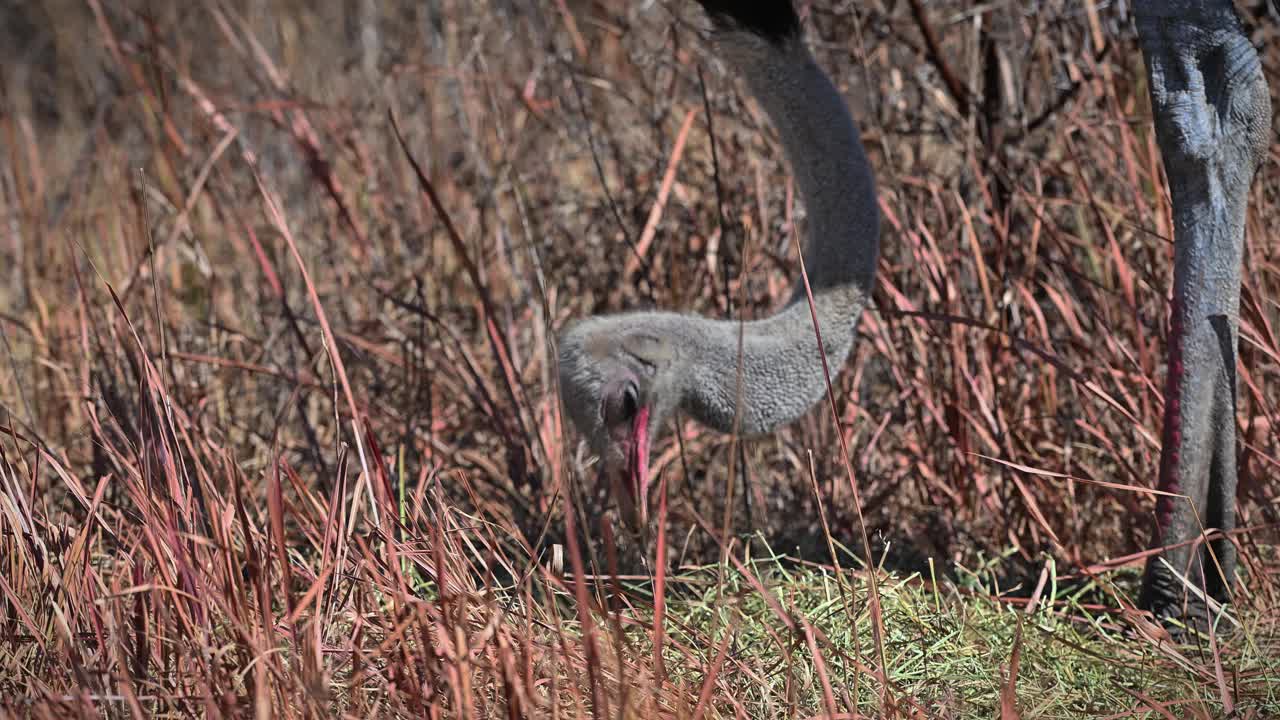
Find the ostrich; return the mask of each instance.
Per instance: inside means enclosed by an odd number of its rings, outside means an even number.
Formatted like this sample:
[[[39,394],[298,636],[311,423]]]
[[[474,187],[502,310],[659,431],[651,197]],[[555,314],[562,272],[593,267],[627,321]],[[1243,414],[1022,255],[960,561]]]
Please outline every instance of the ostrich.
[[[810,217],[804,255],[823,345],[820,352],[803,285],[798,283],[787,305],[769,318],[743,323],[665,312],[637,312],[588,318],[569,326],[560,339],[559,374],[565,409],[600,459],[602,481],[612,489],[626,522],[641,527],[646,523],[650,437],[676,408],[717,431],[762,434],[798,418],[825,394],[822,352],[837,369],[852,350],[856,321],[872,292],[878,253],[879,220],[872,171],[845,103],[806,48],[791,0],[698,0],[712,18],[718,52],[739,71],[777,129]],[[1270,98],[1256,52],[1245,37],[1229,0],[1138,0],[1135,9],[1159,143],[1171,189],[1175,230],[1175,265],[1166,399],[1154,545],[1163,549],[1149,561],[1139,603],[1162,617],[1205,618],[1203,596],[1225,599],[1234,573],[1234,547],[1225,538],[1198,545],[1201,526],[1228,531],[1234,527],[1235,463],[1235,359],[1244,220],[1249,184],[1266,151],[1270,124]]]
[[[1146,64],[1153,116],[1170,189],[1174,224],[1174,271],[1161,458],[1157,502],[1153,546],[1164,549],[1147,562],[1139,604],[1163,618],[1176,617],[1201,625],[1208,619],[1205,597],[1226,601],[1234,575],[1235,550],[1228,537],[1200,543],[1201,528],[1231,531],[1235,525],[1236,461],[1236,356],[1245,216],[1252,177],[1267,153],[1271,129],[1270,94],[1257,53],[1243,31],[1230,0],[1139,0],[1134,9]]]
[[[745,323],[664,312],[637,312],[587,318],[569,327],[560,338],[559,367],[560,387],[567,413],[600,458],[602,482],[612,489],[624,519],[635,528],[646,522],[649,447],[652,434],[676,408],[717,431],[762,434],[798,418],[824,395],[826,388],[822,359],[803,285],[798,283],[789,303],[777,315]],[[852,348],[856,321],[872,291],[878,252],[879,219],[872,171],[846,104],[803,43],[799,20],[789,0],[699,0],[713,20],[718,53],[739,71],[777,129],[809,215],[804,256],[826,356],[834,367],[844,361]]]

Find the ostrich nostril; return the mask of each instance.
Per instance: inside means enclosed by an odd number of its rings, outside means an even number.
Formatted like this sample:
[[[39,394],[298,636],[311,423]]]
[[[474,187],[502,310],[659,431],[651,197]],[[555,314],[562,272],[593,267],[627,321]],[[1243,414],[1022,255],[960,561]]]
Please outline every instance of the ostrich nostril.
[[[608,384],[602,393],[601,402],[601,415],[606,424],[610,426],[619,426],[630,422],[635,416],[640,407],[638,386],[633,380],[627,379]]]
[[[628,420],[634,417],[638,409],[638,402],[637,391],[634,385],[629,385],[623,390],[622,401],[622,406],[623,418]]]

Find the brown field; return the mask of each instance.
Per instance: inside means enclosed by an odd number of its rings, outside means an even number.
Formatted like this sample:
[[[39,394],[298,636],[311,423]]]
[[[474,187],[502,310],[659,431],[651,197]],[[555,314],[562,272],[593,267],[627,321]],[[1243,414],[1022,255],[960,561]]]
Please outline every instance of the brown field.
[[[592,0],[391,2],[35,0],[0,9],[0,716],[766,717],[1273,717],[1280,712],[1280,560],[1280,143],[1252,186],[1241,311],[1239,430],[1241,583],[1223,632],[1178,648],[1131,608],[1153,521],[1172,259],[1170,207],[1128,4],[928,2],[808,3],[806,29],[815,53],[850,102],[877,171],[884,230],[875,305],[861,319],[859,345],[835,384],[836,401],[771,437],[735,440],[678,420],[656,445],[653,467],[667,493],[662,542],[638,543],[616,526],[557,404],[554,333],[588,313],[650,307],[753,319],[784,303],[799,272],[794,237],[805,220],[772,127],[704,41],[705,19],[693,2]],[[1261,2],[1240,3],[1274,90],[1280,90],[1280,25]],[[870,544],[864,547],[852,490],[855,482]]]

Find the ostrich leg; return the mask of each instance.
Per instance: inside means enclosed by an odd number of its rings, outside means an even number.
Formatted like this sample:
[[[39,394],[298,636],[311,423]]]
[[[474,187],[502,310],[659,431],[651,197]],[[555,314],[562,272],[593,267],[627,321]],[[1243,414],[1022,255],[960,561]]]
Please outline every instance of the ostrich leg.
[[[1235,405],[1239,299],[1245,217],[1250,183],[1268,148],[1271,117],[1269,92],[1258,57],[1236,17],[1231,0],[1138,0],[1135,4],[1137,27],[1146,63],[1155,127],[1171,192],[1174,224],[1175,264],[1159,489],[1183,497],[1158,496],[1154,545],[1166,548],[1148,561],[1139,603],[1163,618],[1179,618],[1201,627],[1207,618],[1205,604],[1180,578],[1185,578],[1213,599],[1226,600],[1234,576],[1235,554],[1231,541],[1221,537],[1206,544],[1198,541],[1202,529],[1233,529],[1236,479]]]

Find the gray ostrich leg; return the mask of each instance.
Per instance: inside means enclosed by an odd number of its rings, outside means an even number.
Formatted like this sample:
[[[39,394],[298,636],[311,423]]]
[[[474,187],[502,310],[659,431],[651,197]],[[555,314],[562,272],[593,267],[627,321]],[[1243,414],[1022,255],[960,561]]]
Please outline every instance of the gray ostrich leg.
[[[1247,38],[1229,0],[1137,0],[1134,9],[1149,80],[1151,105],[1173,205],[1175,259],[1159,489],[1182,497],[1158,496],[1153,545],[1166,548],[1148,560],[1139,603],[1161,618],[1179,618],[1200,627],[1207,620],[1205,602],[1180,579],[1185,578],[1215,600],[1226,600],[1234,577],[1235,551],[1228,538],[1199,543],[1201,528],[1228,531],[1235,527],[1236,441],[1235,423],[1238,322],[1245,217],[1250,183],[1268,148],[1271,118],[1269,91],[1257,53]]]

